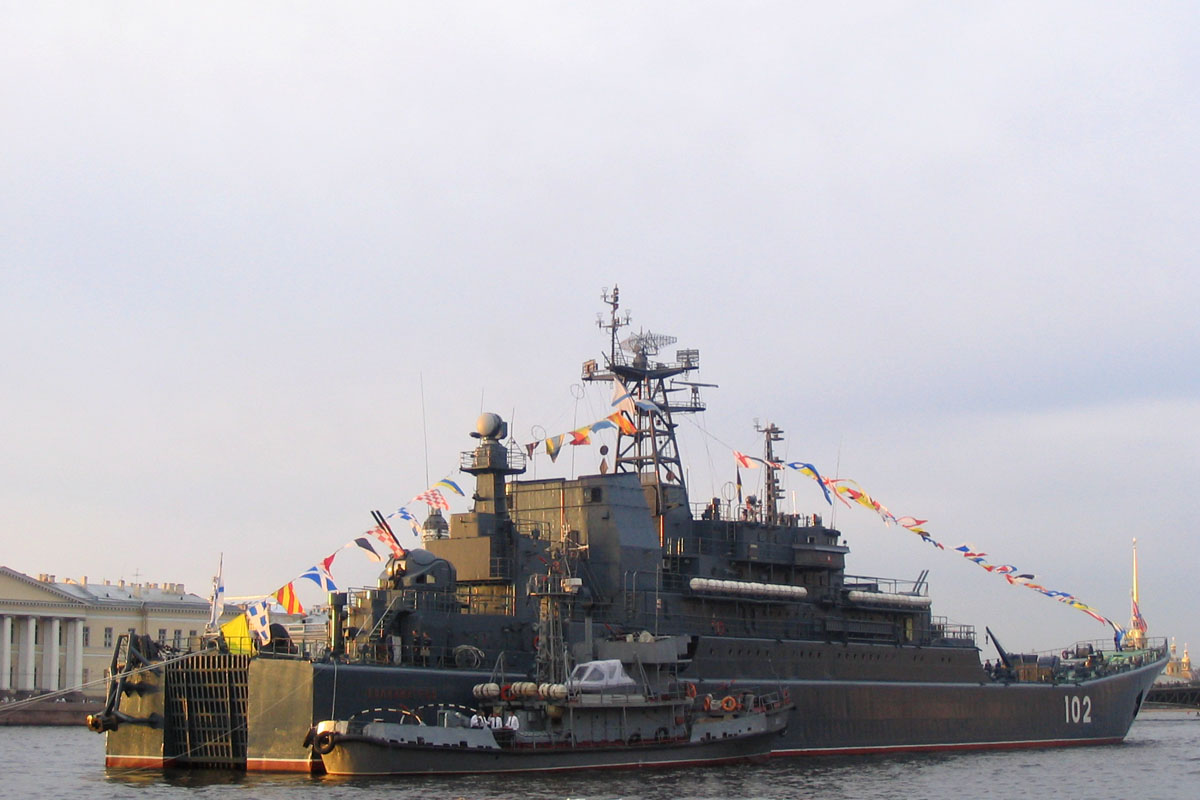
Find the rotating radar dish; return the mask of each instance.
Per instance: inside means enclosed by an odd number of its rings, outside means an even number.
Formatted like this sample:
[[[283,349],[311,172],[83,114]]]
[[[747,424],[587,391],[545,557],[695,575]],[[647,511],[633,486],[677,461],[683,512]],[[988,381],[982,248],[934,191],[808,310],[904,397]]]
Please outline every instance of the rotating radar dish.
[[[677,341],[677,337],[662,334],[658,334],[648,331],[644,331],[628,336],[621,344],[621,348],[627,352],[634,354],[643,354],[649,356],[656,355],[662,347],[673,344]]]

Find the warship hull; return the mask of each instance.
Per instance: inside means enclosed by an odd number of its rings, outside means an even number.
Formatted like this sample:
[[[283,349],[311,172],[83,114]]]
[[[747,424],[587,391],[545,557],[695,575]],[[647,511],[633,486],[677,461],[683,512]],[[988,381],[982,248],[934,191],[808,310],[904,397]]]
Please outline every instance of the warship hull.
[[[1111,744],[1123,741],[1166,657],[1126,671],[1079,682],[1047,683],[979,680],[975,682],[836,679],[777,680],[777,685],[787,690],[794,706],[784,730],[772,738],[769,747],[774,757],[1025,748]],[[349,716],[372,708],[418,708],[442,704],[471,704],[471,686],[489,678],[486,672],[315,663],[288,660],[231,658],[231,663],[218,663],[209,655],[206,708],[194,700],[186,704],[157,689],[163,678],[148,672],[149,690],[124,700],[129,715],[161,719],[158,725],[123,724],[107,732],[106,767],[218,766],[258,771],[322,772],[325,766],[303,743],[308,732],[319,720]],[[719,696],[749,683],[731,676],[714,676],[696,680],[697,691]],[[218,728],[206,735],[201,721],[214,720]],[[937,648],[922,648],[927,658],[938,658]],[[169,675],[180,665],[170,664],[163,669]],[[187,716],[170,708],[191,708]],[[223,696],[212,687],[228,687]],[[230,738],[229,728],[241,733]]]

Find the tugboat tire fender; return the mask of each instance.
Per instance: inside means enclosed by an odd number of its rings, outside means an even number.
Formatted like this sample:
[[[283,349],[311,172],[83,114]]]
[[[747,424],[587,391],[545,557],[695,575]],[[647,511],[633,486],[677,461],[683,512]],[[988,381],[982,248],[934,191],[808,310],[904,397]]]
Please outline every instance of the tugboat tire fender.
[[[334,735],[332,731],[323,731],[316,735],[313,746],[315,751],[322,755],[330,753],[334,747]]]

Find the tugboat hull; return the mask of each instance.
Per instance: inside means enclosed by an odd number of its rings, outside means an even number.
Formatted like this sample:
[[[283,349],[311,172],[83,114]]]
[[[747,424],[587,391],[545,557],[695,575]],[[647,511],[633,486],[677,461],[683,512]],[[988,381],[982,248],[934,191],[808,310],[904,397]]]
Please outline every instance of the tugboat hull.
[[[544,772],[560,772],[599,769],[659,768],[766,760],[771,752],[773,733],[764,732],[753,736],[724,740],[666,745],[648,744],[546,749],[542,751],[500,750],[480,751],[431,746],[401,746],[375,740],[355,739],[344,740],[329,753],[322,756],[326,773],[333,775],[364,776]]]

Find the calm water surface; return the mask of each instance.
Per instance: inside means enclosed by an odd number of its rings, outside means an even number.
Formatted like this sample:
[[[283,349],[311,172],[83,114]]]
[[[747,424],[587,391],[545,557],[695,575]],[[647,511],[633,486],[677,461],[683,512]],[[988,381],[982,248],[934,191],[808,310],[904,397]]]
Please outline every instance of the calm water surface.
[[[608,772],[574,776],[374,779],[369,780],[215,771],[112,771],[103,769],[103,738],[82,728],[0,727],[0,799],[76,797],[80,800],[187,798],[285,798],[295,800],[386,797],[390,800],[490,800],[494,798],[601,800],[724,800],[728,798],[810,798],[814,800],[945,800],[965,798],[1137,798],[1141,800],[1189,800],[1200,795],[1200,718],[1195,711],[1142,713],[1123,745],[1067,749],[877,757],[774,760],[766,765],[635,772]]]

